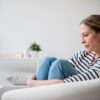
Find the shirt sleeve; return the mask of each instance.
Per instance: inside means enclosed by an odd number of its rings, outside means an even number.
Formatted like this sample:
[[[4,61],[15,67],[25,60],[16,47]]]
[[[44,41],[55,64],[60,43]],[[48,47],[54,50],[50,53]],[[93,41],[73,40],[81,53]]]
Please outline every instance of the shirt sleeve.
[[[90,80],[98,78],[100,78],[100,60],[98,60],[94,63],[91,63],[90,65],[90,69],[87,70],[87,71],[79,73],[80,74],[74,75],[64,79],[64,80],[65,83],[72,82],[82,81],[86,80]]]

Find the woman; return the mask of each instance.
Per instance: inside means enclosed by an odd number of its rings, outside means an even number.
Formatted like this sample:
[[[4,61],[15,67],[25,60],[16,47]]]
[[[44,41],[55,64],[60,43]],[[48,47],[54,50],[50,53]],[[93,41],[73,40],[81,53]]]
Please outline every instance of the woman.
[[[37,73],[30,78],[27,83],[28,85],[33,87],[34,86],[47,85],[51,84],[64,83],[80,81],[96,79],[96,78],[100,78],[100,15],[92,15],[82,21],[80,24],[80,32],[82,41],[81,41],[84,46],[87,49],[85,50],[80,51],[73,56],[69,59],[67,60],[61,59],[57,59],[54,57],[49,57],[45,58],[43,62],[41,64],[39,69]]]

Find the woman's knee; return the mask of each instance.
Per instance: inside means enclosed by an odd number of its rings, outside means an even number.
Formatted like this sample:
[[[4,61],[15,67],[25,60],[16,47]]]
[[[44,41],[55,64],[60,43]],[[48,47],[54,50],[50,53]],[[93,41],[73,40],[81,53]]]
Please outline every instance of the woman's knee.
[[[65,63],[66,60],[62,59],[58,59],[54,61],[51,66],[50,70],[55,70],[59,68],[57,67],[61,68],[63,65],[61,64]]]
[[[67,60],[63,59],[58,59],[54,61],[52,65],[55,66],[63,64],[67,62]]]
[[[52,57],[49,56],[45,57],[43,61],[46,62],[52,62],[56,60],[56,57]]]
[[[54,57],[50,57],[48,56],[46,57],[41,61],[40,68],[43,68],[41,69],[46,68],[50,68],[52,63],[57,59]]]

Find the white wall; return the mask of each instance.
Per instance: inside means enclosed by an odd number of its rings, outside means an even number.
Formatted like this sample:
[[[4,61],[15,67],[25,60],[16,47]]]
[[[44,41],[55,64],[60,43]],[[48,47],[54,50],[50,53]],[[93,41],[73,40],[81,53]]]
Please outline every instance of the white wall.
[[[84,18],[91,14],[100,14],[100,0],[0,0],[0,53],[15,53],[24,52],[31,42],[37,41],[42,47],[43,51],[41,55],[48,55],[60,57],[67,57],[71,55],[82,48],[80,41],[79,26],[80,21]]]

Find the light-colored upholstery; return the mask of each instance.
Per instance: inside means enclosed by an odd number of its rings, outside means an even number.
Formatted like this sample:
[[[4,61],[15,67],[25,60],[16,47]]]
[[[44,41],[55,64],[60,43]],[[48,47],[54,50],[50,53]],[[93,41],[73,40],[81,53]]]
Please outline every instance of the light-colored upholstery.
[[[12,73],[21,72],[26,73],[24,72],[28,73],[32,73],[36,71],[36,60],[32,59],[26,59],[12,58],[0,58],[0,85],[12,84],[7,80],[7,76],[8,76]]]
[[[0,99],[2,95],[2,94],[7,91],[15,89],[23,88],[27,86],[25,86],[21,85],[26,83],[23,83],[27,81],[25,80],[29,77],[27,76],[30,75],[34,73],[36,71],[37,61],[36,59],[24,58],[18,58],[10,56],[5,56],[1,55],[3,56],[0,55],[0,87],[3,87],[1,88],[0,89]]]
[[[4,87],[0,86],[0,100],[1,100],[1,97],[3,93],[3,88]]]
[[[91,80],[82,82],[66,83],[68,84],[62,83],[64,84],[58,84],[46,86],[43,86],[28,88],[15,90],[9,91],[4,94],[2,98],[2,100],[100,100],[100,77],[99,79]]]

